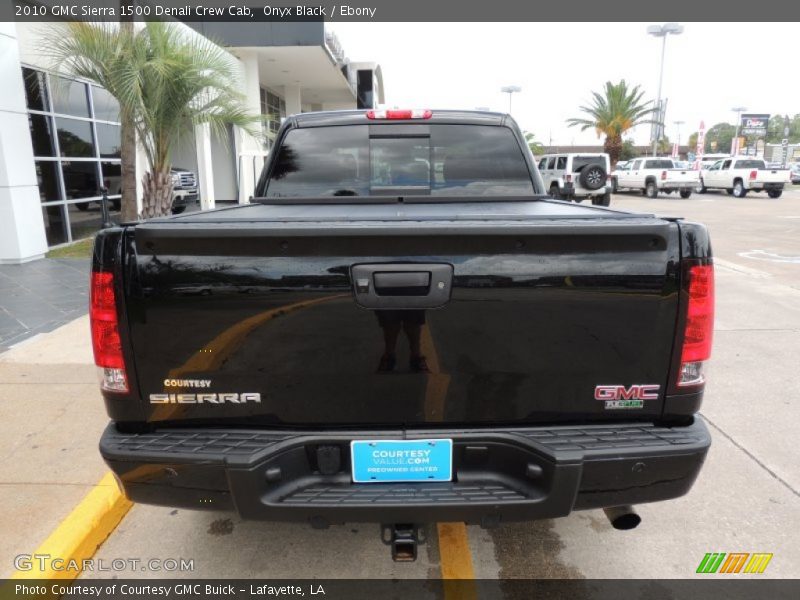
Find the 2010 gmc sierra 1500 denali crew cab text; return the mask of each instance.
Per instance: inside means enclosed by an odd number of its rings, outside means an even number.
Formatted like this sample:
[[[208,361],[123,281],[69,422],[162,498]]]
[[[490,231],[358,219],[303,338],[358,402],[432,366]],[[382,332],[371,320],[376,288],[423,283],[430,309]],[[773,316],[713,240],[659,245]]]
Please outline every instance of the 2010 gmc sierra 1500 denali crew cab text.
[[[619,529],[639,523],[630,505],[679,497],[691,488],[711,441],[698,411],[704,391],[703,362],[709,358],[713,321],[713,270],[709,238],[703,225],[549,199],[518,127],[506,114],[452,111],[355,111],[296,115],[285,120],[250,205],[147,221],[106,230],[96,238],[93,261],[91,315],[94,350],[110,422],[99,450],[132,501],[190,508],[236,509],[243,518],[308,522],[317,527],[350,520],[388,524],[463,521],[490,526],[499,522],[559,517],[579,509],[604,508]]]

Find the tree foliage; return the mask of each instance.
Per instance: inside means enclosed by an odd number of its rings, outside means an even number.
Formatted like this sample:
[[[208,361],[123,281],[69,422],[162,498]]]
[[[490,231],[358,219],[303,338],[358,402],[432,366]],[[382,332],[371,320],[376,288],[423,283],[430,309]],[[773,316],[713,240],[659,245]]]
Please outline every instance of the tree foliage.
[[[169,214],[172,201],[171,154],[177,143],[192,133],[198,125],[208,125],[213,135],[226,136],[228,126],[235,125],[249,131],[259,117],[248,115],[237,80],[238,69],[234,58],[219,46],[201,36],[191,35],[176,24],[149,21],[138,32],[129,33],[112,23],[67,22],[48,43],[47,51],[59,67],[102,86],[119,102],[122,117],[132,122],[147,159],[149,170],[144,176],[144,218]]]
[[[567,120],[568,126],[578,126],[583,131],[593,128],[599,137],[605,136],[604,149],[610,155],[612,164],[619,160],[623,144],[622,135],[637,125],[653,123],[656,110],[652,102],[643,100],[644,93],[638,85],[630,87],[624,79],[618,83],[606,82],[602,93],[594,92],[590,103],[579,108],[586,116]]]
[[[526,142],[531,151],[535,155],[539,155],[544,154],[545,150],[544,145],[535,139],[535,134],[531,132],[525,131],[524,136]]]
[[[635,146],[633,139],[628,138],[623,141],[619,157],[619,160],[625,161],[630,160],[640,155]]]

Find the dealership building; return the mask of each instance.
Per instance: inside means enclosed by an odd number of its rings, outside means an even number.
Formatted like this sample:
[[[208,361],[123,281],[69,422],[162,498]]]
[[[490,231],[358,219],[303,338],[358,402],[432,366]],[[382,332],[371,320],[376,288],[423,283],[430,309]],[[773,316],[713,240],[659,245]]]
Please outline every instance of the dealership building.
[[[40,258],[51,248],[90,236],[101,226],[100,188],[107,187],[112,211],[118,205],[120,173],[120,129],[117,103],[102,87],[52,71],[43,49],[58,25],[0,21],[0,80],[4,83],[0,99],[0,263],[19,263]],[[264,23],[197,22],[184,25],[192,35],[203,35],[223,45],[234,56],[240,68],[240,79],[248,110],[262,116],[265,136],[258,140],[231,127],[224,137],[212,136],[206,126],[186,134],[173,153],[172,162],[188,185],[196,184],[202,209],[212,209],[218,202],[247,203],[264,160],[282,120],[289,115],[308,111],[372,108],[384,103],[383,80],[379,64],[349,61],[338,38],[320,22]],[[141,149],[137,158],[137,179],[146,170],[146,162]],[[141,206],[141,188],[137,199]]]

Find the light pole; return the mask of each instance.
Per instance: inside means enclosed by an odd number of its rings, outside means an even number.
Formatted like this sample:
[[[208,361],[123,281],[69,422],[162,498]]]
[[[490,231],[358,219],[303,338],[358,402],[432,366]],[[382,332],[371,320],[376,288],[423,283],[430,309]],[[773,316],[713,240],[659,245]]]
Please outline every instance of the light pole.
[[[741,114],[748,109],[742,106],[738,106],[731,109],[731,110],[736,113],[736,121],[734,141],[732,142],[731,153],[734,157],[739,154],[739,134],[740,128]]]
[[[662,123],[664,115],[662,113],[661,98],[663,78],[666,39],[669,34],[678,35],[683,32],[683,26],[677,23],[666,23],[662,25],[652,25],[647,27],[647,33],[656,37],[662,37],[662,46],[660,70],[656,108],[657,106],[658,123]],[[653,134],[653,144],[652,148],[653,156],[656,156],[659,134],[661,128],[661,124],[656,124]]]
[[[680,127],[686,122],[681,120],[677,120],[673,122],[677,129],[677,138],[678,154],[679,159],[680,157],[681,138],[680,135]]]
[[[521,92],[522,88],[518,86],[512,86],[505,86],[501,88],[501,92],[509,94],[509,114],[511,114],[512,104],[512,95],[515,93]]]

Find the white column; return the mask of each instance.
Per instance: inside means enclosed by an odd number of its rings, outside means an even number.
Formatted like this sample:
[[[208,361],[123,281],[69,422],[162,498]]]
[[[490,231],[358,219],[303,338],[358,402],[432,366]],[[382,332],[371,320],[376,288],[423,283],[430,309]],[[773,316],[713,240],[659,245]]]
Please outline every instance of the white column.
[[[19,57],[19,51],[15,22],[0,22],[0,79],[3,83],[0,95],[0,263],[20,263],[41,258],[48,249],[33,157],[33,151],[27,115],[23,80]]]
[[[201,210],[209,210],[215,208],[215,199],[210,132],[210,127],[206,124],[195,127],[195,136],[197,156],[198,174],[197,172],[201,206]]]
[[[243,204],[247,203],[254,192],[254,184],[259,176],[263,160],[254,156],[262,151],[263,147],[259,139],[249,135],[240,129],[235,127],[235,143],[238,195],[238,203]],[[242,68],[241,72],[242,90],[245,96],[245,104],[249,112],[254,115],[261,115],[261,87],[257,52],[250,50],[240,50],[238,54]],[[262,128],[258,123],[252,127],[260,133]]]
[[[302,111],[302,106],[301,91],[299,85],[286,85],[284,88],[284,97],[286,108],[286,113],[288,117],[294,114],[300,114]]]
[[[137,134],[136,155],[136,192],[137,216],[142,214],[143,207],[143,180],[144,176],[150,169],[144,149]]]

